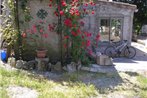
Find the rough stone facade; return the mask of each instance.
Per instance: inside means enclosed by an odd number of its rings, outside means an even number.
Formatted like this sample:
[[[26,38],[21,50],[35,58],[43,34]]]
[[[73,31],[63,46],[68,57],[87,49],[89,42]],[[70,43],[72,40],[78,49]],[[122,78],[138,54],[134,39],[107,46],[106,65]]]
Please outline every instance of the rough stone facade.
[[[95,14],[90,14],[86,16],[86,17],[82,19],[85,23],[84,28],[82,28],[86,31],[93,33],[93,37],[94,36],[99,32],[100,32],[99,28],[100,24],[100,19],[103,18],[118,18],[122,19],[122,34],[121,39],[127,40],[131,43],[132,34],[133,16],[137,6],[124,3],[113,2],[107,1],[102,1],[98,0],[96,3],[96,7],[92,8],[95,12]],[[23,26],[22,24],[21,28],[23,29],[27,29],[31,27],[32,27],[33,24],[38,24],[36,23],[40,20],[36,15],[39,10],[42,9],[46,11],[47,13],[47,15],[45,19],[43,20],[47,23],[53,24],[51,23],[56,22],[57,22],[57,18],[53,16],[53,9],[48,7],[49,1],[50,0],[30,0],[28,5],[30,8],[31,16],[34,18],[30,21],[29,25]],[[59,52],[60,50],[59,43],[60,45],[59,36],[56,32],[50,32],[47,30],[47,26],[46,25],[46,30],[44,30],[48,33],[48,37],[49,38],[45,39],[45,44],[48,49],[48,53],[51,57],[52,56],[59,58]],[[24,18],[21,16],[24,13],[20,13],[20,14],[20,20]],[[90,6],[89,8],[91,8]]]
[[[54,8],[51,8],[47,5],[49,4],[49,0],[30,0],[28,3],[28,5],[30,9],[30,13],[32,17],[31,22],[30,20],[29,24],[25,25],[21,25],[20,23],[21,29],[23,29],[25,31],[29,30],[33,28],[33,25],[35,25],[39,24],[39,21],[44,21],[44,25],[45,33],[49,34],[48,35],[48,37],[47,38],[43,38],[44,40],[44,44],[46,45],[43,45],[47,48],[48,52],[48,56],[52,58],[52,57],[57,58],[59,58],[60,53],[59,55],[60,48],[59,45],[60,44],[59,41],[59,35],[56,33],[58,32],[52,31],[47,30],[49,29],[48,26],[50,24],[57,23],[57,16],[56,18],[53,14]],[[46,13],[47,11],[47,14],[44,19],[39,18],[37,15],[38,11],[40,10],[43,9]],[[23,17],[21,17],[21,13],[23,15],[20,10],[20,20],[23,20]],[[38,44],[40,43],[38,42],[37,42]],[[28,33],[27,31],[26,33]]]
[[[96,3],[96,8],[92,8],[97,12],[94,14],[93,14],[86,16],[84,20],[86,25],[85,25],[84,29],[89,31],[93,33],[94,33],[94,35],[100,32],[99,28],[100,26],[100,20],[101,18],[105,18],[109,19],[114,18],[114,19],[116,18],[121,19],[121,25],[122,23],[121,29],[122,31],[121,36],[121,40],[128,40],[131,44],[132,35],[132,31],[133,19],[134,13],[136,9],[136,6],[134,5],[124,3],[116,2],[104,1],[98,0]]]
[[[96,3],[96,7],[94,7],[88,6],[87,9],[93,9],[95,12],[95,14],[92,14],[86,15],[86,17],[82,19],[85,23],[84,27],[82,28],[85,32],[86,31],[93,33],[93,37],[95,37],[100,31],[99,26],[100,28],[100,19],[103,18],[107,18],[109,19],[113,18],[117,18],[121,19],[121,39],[119,40],[128,40],[131,44],[132,33],[133,17],[135,9],[136,11],[136,7],[135,5],[131,5],[129,4],[116,2],[106,1],[103,0],[103,1],[98,0]],[[47,16],[44,20],[48,23],[57,22],[57,20],[53,15],[53,9],[48,7],[48,0],[30,0],[29,2],[29,6],[31,10],[31,16],[33,16],[33,18],[30,23],[29,26],[30,27],[34,24],[36,24],[36,21],[41,20],[36,16],[37,12],[41,9],[45,10],[47,12]],[[46,30],[47,33],[49,34],[47,39],[46,40],[46,46],[48,47],[49,51],[49,55],[55,55],[55,54],[59,56],[59,52],[60,48],[59,46],[60,42],[59,41],[59,37],[57,33],[55,32],[50,32]],[[110,42],[110,39],[109,40]]]

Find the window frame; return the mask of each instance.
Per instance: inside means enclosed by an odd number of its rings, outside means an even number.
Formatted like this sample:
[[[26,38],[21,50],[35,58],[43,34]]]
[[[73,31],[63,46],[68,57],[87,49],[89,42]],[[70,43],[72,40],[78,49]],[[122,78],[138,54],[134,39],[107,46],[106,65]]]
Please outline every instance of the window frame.
[[[123,33],[124,21],[124,17],[118,17],[114,16],[113,18],[113,16],[109,17],[111,16],[108,17],[104,16],[106,17],[102,17],[102,16],[98,18],[98,30],[100,34],[100,29],[99,28],[101,25],[101,20],[104,19],[108,19],[110,21],[109,24],[109,37],[108,42],[112,41],[111,40],[111,30],[112,24],[111,26],[112,20],[113,19],[120,19],[121,23],[121,31],[120,40],[123,40]]]

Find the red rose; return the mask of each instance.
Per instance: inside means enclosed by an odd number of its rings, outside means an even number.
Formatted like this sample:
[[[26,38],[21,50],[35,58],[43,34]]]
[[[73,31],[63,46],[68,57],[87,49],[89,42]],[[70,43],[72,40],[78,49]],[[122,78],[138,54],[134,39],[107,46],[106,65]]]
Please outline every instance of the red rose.
[[[86,43],[86,47],[89,47],[91,43],[90,40],[87,40]]]
[[[26,38],[26,33],[22,33],[22,37],[25,38]]]
[[[65,25],[69,27],[72,27],[72,21],[69,19],[65,19],[64,22]]]
[[[64,15],[64,11],[61,11],[59,12],[61,16]]]
[[[62,1],[61,4],[62,6],[66,6],[67,5],[65,1]]]
[[[52,5],[50,4],[47,6],[52,7]]]
[[[90,12],[93,14],[95,14],[95,11]]]
[[[63,37],[65,38],[63,39],[68,39],[70,37],[67,35]]]

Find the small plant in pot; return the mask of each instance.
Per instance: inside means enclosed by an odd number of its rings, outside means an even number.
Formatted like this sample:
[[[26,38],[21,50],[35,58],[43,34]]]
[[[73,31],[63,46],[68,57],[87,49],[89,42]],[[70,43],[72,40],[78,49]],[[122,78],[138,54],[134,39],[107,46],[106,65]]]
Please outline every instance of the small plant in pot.
[[[38,24],[32,26],[32,35],[36,36],[35,37],[34,39],[36,43],[37,47],[36,51],[37,55],[38,58],[42,58],[46,57],[47,51],[47,50],[45,46],[45,40],[48,36],[48,35],[45,31],[45,22],[42,20],[40,20]]]

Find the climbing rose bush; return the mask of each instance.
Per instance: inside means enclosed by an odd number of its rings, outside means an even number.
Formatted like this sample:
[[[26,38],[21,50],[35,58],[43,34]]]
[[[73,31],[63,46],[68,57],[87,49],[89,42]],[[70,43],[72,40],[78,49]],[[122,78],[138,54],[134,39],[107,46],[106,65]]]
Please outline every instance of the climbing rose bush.
[[[65,2],[68,0],[61,0],[60,4],[53,2],[53,0],[50,0],[49,7],[51,7],[55,6],[56,8],[54,15],[58,17],[61,16],[62,18],[62,27],[59,28],[62,28],[62,32],[64,33],[64,48],[70,48],[71,50],[71,54],[72,58],[75,62],[82,61],[84,58],[85,60],[87,49],[89,53],[92,53],[92,51],[87,48],[90,47],[92,43],[90,39],[91,35],[92,36],[91,32],[85,32],[81,30],[81,27],[84,26],[84,22],[80,20],[86,15],[89,14],[95,14],[95,11],[92,9],[89,10],[85,9],[89,6],[95,6],[95,3],[91,1],[89,2],[83,2],[80,0],[71,0],[71,2]],[[98,40],[98,37],[95,39]],[[70,43],[72,44],[69,44]]]

